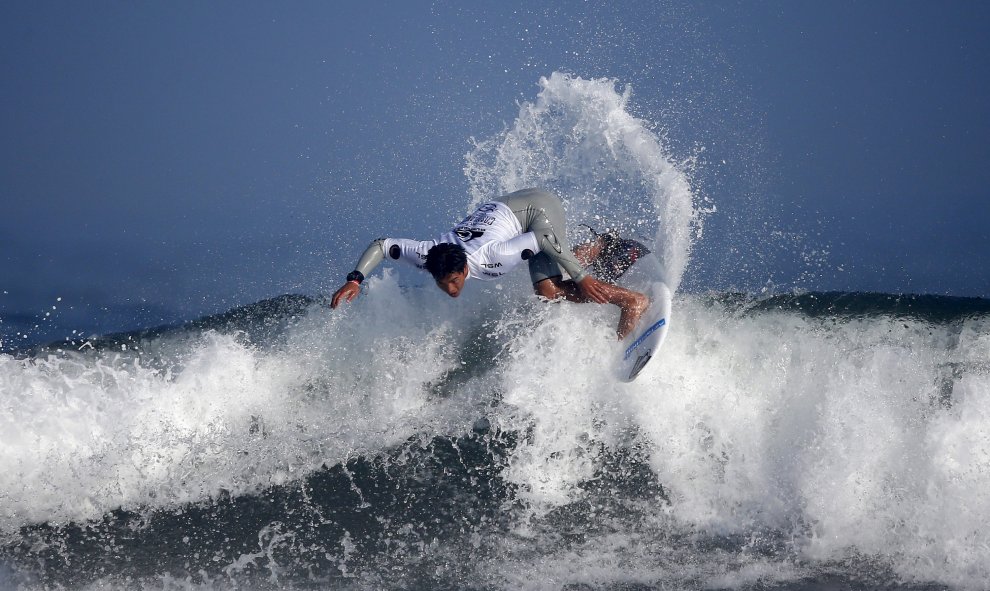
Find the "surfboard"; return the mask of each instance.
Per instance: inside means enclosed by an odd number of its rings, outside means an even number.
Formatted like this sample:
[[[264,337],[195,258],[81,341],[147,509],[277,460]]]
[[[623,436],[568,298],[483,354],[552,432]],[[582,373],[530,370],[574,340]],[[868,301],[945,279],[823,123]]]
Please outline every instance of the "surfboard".
[[[657,354],[669,330],[672,299],[672,294],[664,279],[663,266],[654,254],[648,253],[637,260],[621,277],[616,283],[622,286],[646,294],[651,300],[650,306],[640,319],[635,329],[620,342],[621,348],[616,361],[616,376],[620,381],[631,382],[637,378],[648,364]]]

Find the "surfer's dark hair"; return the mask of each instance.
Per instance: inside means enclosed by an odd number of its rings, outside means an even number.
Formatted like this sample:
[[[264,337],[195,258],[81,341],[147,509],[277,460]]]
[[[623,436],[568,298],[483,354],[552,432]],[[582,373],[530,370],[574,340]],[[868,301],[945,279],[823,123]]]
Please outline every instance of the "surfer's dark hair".
[[[467,263],[467,259],[465,249],[459,245],[450,243],[441,243],[432,247],[428,252],[425,263],[425,267],[429,271],[436,281],[440,281],[453,272],[461,272]]]

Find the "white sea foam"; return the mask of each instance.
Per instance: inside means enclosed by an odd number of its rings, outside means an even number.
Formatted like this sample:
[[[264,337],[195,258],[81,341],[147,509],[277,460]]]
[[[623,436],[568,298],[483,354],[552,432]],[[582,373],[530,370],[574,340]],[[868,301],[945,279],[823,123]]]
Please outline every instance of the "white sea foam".
[[[389,274],[368,280],[367,294],[352,309],[335,313],[317,306],[290,332],[288,345],[277,351],[263,351],[234,336],[209,332],[159,345],[171,359],[156,369],[144,364],[140,351],[78,354],[29,360],[0,355],[0,396],[6,409],[0,416],[0,532],[11,533],[24,524],[92,520],[111,510],[168,507],[207,499],[224,491],[240,494],[301,477],[326,463],[332,465],[359,454],[376,453],[419,432],[461,432],[477,417],[472,396],[430,401],[427,383],[438,378],[456,362],[458,327],[438,314],[424,313],[442,293],[400,294],[397,282]]]
[[[648,442],[652,466],[671,497],[673,522],[715,535],[778,530],[793,537],[797,555],[816,561],[861,556],[884,556],[901,576],[977,588],[990,577],[990,535],[978,525],[990,521],[990,422],[985,410],[990,390],[987,324],[975,320],[958,328],[880,318],[826,325],[791,312],[737,317],[686,296],[675,302],[670,334],[660,357],[631,385],[618,385],[604,378],[601,369],[614,311],[563,304],[540,313],[537,330],[520,333],[511,343],[500,375],[505,404],[498,417],[509,428],[525,425],[528,436],[515,452],[505,473],[536,515],[582,496],[577,484],[593,475],[596,446],[588,441],[617,445],[634,436]],[[648,123],[629,114],[632,90],[617,91],[613,80],[587,80],[557,73],[543,80],[536,102],[522,104],[516,121],[500,135],[478,143],[466,166],[475,200],[528,186],[546,186],[563,195],[572,220],[643,219],[675,290],[683,274],[703,214],[693,204],[686,162],[676,164]]]
[[[578,484],[592,475],[596,442],[616,445],[628,438],[649,451],[652,466],[672,501],[669,507],[657,502],[656,516],[670,515],[669,527],[715,536],[784,534],[795,556],[814,564],[860,556],[880,556],[907,580],[937,581],[964,588],[979,588],[990,576],[990,534],[980,526],[990,518],[990,372],[984,359],[974,359],[974,349],[986,340],[987,323],[973,320],[963,328],[881,317],[828,324],[792,312],[737,316],[688,296],[675,301],[678,321],[660,354],[635,383],[619,386],[602,379],[597,352],[586,344],[606,341],[609,321],[587,316],[575,305],[550,311],[538,331],[517,340],[505,372],[505,421],[531,420],[530,436],[514,454],[506,475],[519,485],[536,515],[583,496]],[[547,350],[561,355],[558,361],[548,360]]]
[[[541,89],[535,102],[524,102],[512,126],[495,137],[477,142],[474,150],[468,154],[465,171],[471,183],[472,205],[518,189],[536,186],[553,190],[563,198],[569,219],[569,233],[576,233],[578,223],[619,228],[627,236],[644,238],[654,246],[666,268],[668,285],[676,291],[688,262],[693,234],[700,232],[701,212],[695,205],[687,174],[688,161],[676,164],[648,122],[630,114],[631,86],[617,92],[616,81],[608,79],[584,79],[557,72],[539,81]]]

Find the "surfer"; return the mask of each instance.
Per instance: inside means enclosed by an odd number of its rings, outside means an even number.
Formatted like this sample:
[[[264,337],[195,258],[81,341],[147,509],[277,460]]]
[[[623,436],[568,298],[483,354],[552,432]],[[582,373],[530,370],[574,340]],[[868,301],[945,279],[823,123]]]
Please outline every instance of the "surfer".
[[[495,280],[522,262],[527,261],[535,293],[549,300],[565,299],[574,302],[610,303],[619,307],[621,311],[616,333],[621,340],[631,331],[649,304],[649,298],[643,294],[597,280],[586,272],[568,245],[565,233],[565,220],[562,203],[556,195],[536,188],[521,190],[482,204],[449,232],[434,240],[422,241],[386,238],[373,241],[360,258],[354,271],[347,275],[345,284],[334,293],[330,306],[335,309],[343,302],[349,302],[359,295],[361,282],[385,257],[406,262],[430,272],[439,288],[452,297],[458,297],[469,279]],[[584,264],[590,264],[600,250],[592,245],[578,249]],[[564,271],[571,277],[563,280]]]

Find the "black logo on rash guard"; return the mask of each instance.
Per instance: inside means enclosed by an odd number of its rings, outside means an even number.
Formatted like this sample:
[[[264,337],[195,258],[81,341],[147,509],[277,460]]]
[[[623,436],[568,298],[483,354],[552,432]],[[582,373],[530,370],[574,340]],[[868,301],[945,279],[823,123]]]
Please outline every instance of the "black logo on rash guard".
[[[454,231],[462,241],[467,242],[476,238],[480,238],[484,235],[485,231],[484,229],[476,229],[472,228],[458,227]]]

